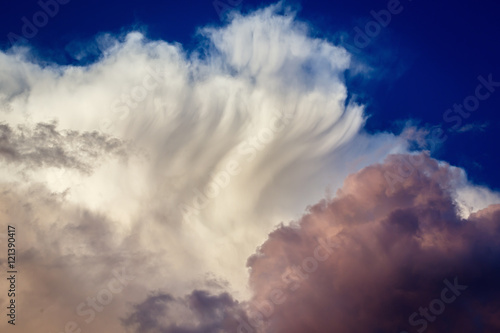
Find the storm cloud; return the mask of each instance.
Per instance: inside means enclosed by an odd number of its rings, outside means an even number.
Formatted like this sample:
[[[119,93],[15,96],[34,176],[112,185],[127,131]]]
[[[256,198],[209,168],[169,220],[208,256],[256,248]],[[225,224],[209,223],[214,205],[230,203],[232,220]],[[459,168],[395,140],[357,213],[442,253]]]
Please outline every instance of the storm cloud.
[[[345,49],[318,35],[281,3],[245,15],[235,14],[226,25],[201,27],[195,37],[198,47],[188,51],[181,44],[152,39],[134,30],[120,35],[104,34],[95,40],[101,53],[93,64],[61,65],[38,60],[29,49],[15,47],[0,54],[0,97],[1,104],[0,147],[0,228],[15,225],[19,233],[18,257],[24,266],[19,292],[24,331],[61,332],[70,327],[91,331],[122,332],[225,332],[258,330],[266,332],[343,331],[408,329],[408,316],[440,295],[445,278],[469,285],[467,289],[427,330],[483,325],[484,329],[494,327],[495,300],[486,294],[498,273],[492,258],[497,255],[497,205],[484,209],[499,198],[487,188],[468,183],[464,172],[423,155],[410,173],[393,154],[408,152],[408,137],[387,133],[368,134],[362,129],[367,118],[364,108],[348,90],[345,75],[352,67],[351,56]],[[297,279],[297,266],[306,265],[308,278]],[[0,306],[5,307],[7,300],[0,297]]]
[[[248,262],[251,274],[250,283],[255,293],[252,301],[256,318],[262,318],[262,332],[417,332],[494,332],[500,329],[498,280],[500,276],[500,205],[493,205],[463,219],[454,199],[457,184],[461,182],[462,171],[421,154],[413,157],[420,160],[419,169],[391,191],[386,180],[386,172],[400,168],[401,156],[389,156],[385,163],[369,166],[358,173],[349,176],[333,200],[324,200],[309,208],[308,214],[290,225],[278,227]]]

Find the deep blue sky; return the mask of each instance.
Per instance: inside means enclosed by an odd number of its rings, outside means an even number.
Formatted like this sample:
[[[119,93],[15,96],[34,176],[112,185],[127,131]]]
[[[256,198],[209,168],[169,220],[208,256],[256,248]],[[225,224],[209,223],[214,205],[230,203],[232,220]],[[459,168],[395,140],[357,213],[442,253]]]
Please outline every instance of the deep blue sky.
[[[483,125],[482,130],[459,132],[450,129],[455,123],[442,121],[444,112],[456,103],[462,103],[466,97],[473,94],[479,82],[477,78],[480,74],[486,79],[490,73],[494,81],[500,82],[500,43],[500,4],[496,1],[447,1],[401,0],[402,11],[392,16],[390,24],[372,38],[367,46],[353,51],[358,60],[373,67],[373,71],[368,79],[364,76],[348,77],[349,90],[367,105],[367,112],[370,116],[367,126],[369,132],[384,130],[399,132],[404,121],[411,119],[424,128],[442,127],[448,137],[441,147],[433,152],[434,156],[466,169],[470,178],[477,183],[500,189],[498,146],[500,135],[500,88],[480,104],[477,110],[462,121],[462,125]],[[73,0],[59,7],[59,11],[29,42],[43,58],[60,63],[75,63],[67,51],[73,43],[87,42],[97,34],[105,32],[118,33],[141,28],[150,38],[181,42],[187,49],[196,46],[195,32],[197,27],[208,24],[218,25],[225,24],[219,18],[211,0],[156,1],[152,0],[124,0],[120,1]],[[388,8],[388,1],[356,1],[348,0],[328,1],[308,0],[302,2],[294,0],[293,5],[301,7],[298,17],[312,24],[313,33],[337,43],[343,33],[345,42],[354,45],[355,27],[364,29],[366,23],[373,19],[370,12]],[[11,46],[7,36],[10,32],[20,35],[24,16],[30,20],[40,8],[36,0],[2,1],[0,8],[0,47],[4,50]],[[243,0],[239,7],[244,13],[270,2]]]

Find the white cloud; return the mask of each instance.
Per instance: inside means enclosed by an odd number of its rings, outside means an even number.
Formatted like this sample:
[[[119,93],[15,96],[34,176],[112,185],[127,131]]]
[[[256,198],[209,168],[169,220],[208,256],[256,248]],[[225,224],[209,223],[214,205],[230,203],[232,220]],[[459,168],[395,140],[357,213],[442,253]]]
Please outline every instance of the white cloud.
[[[14,168],[5,166],[4,186],[13,190],[23,208],[33,188],[43,184],[48,190],[39,190],[30,212],[19,210],[3,214],[0,222],[15,221],[21,228],[34,228],[32,238],[35,243],[42,237],[52,237],[61,246],[53,249],[50,242],[41,243],[38,250],[42,254],[32,271],[42,271],[57,261],[66,274],[46,277],[66,285],[71,276],[90,277],[81,292],[75,290],[64,300],[58,295],[48,295],[49,287],[37,290],[34,286],[47,281],[29,280],[36,298],[48,298],[69,317],[68,309],[100,290],[97,282],[93,291],[91,281],[107,281],[112,268],[107,262],[131,255],[136,281],[109,310],[115,317],[103,315],[93,325],[119,330],[118,314],[125,308],[125,301],[140,300],[151,290],[160,289],[178,296],[196,287],[207,273],[227,280],[238,298],[248,297],[245,262],[276,224],[301,216],[307,205],[318,201],[328,188],[333,191],[340,186],[346,175],[384,158],[387,154],[404,151],[407,143],[391,134],[369,135],[361,131],[364,121],[363,107],[348,99],[343,74],[350,65],[350,56],[344,49],[309,35],[307,25],[296,20],[293,15],[283,16],[276,14],[279,8],[273,6],[246,16],[236,16],[227,27],[200,29],[204,40],[197,52],[187,53],[181,45],[149,40],[136,31],[113,40],[106,34],[106,48],[97,63],[81,67],[56,65],[42,66],[30,60],[27,51],[13,50],[0,54],[0,71],[7,73],[0,78],[0,99],[5,102],[3,118],[12,128],[20,124],[57,121],[58,129],[82,132],[102,131],[132,146],[128,161],[115,158],[98,160],[91,175],[47,167],[20,174]],[[211,176],[226,168],[231,160],[236,160],[241,172],[231,177],[228,185],[201,210],[191,223],[183,223],[182,204],[193,205],[197,192],[213,181]],[[291,121],[265,145],[248,143],[270,125],[277,114],[289,114]],[[61,329],[67,317],[56,319],[57,310],[45,315],[30,314],[33,329],[43,321],[44,331]],[[50,199],[52,210],[45,210],[43,198],[69,188],[64,194]],[[103,228],[105,236],[93,233],[93,228]],[[100,246],[92,249],[86,241]]]

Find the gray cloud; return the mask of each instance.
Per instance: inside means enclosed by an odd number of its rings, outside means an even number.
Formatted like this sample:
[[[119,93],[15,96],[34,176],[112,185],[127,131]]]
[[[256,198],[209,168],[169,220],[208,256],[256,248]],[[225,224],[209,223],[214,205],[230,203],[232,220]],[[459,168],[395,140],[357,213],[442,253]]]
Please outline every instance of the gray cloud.
[[[88,174],[104,158],[111,156],[126,157],[126,148],[124,143],[120,140],[98,132],[80,132],[73,130],[59,130],[56,123],[38,123],[32,128],[25,125],[20,125],[14,128],[4,122],[0,127],[0,158],[9,163],[19,164],[26,168],[31,169],[46,167],[66,168],[75,169]]]
[[[248,320],[240,304],[236,301],[227,293],[222,293],[217,295],[213,295],[206,291],[202,290],[195,290],[187,296],[180,298],[175,298],[168,294],[163,294],[151,295],[143,302],[134,306],[134,312],[122,321],[126,328],[133,328],[135,332],[148,333],[203,333],[236,332],[238,325],[246,320]]]

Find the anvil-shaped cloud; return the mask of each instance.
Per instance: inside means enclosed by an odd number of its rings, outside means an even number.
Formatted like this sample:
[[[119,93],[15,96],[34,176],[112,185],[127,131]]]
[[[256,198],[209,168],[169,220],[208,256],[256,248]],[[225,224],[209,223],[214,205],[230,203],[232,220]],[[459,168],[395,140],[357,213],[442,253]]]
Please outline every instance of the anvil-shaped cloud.
[[[387,155],[407,151],[407,138],[387,133],[364,133],[365,111],[348,93],[343,74],[352,66],[348,51],[324,39],[312,37],[308,25],[297,20],[294,13],[278,4],[243,16],[236,14],[227,26],[199,29],[199,48],[188,52],[179,44],[150,40],[135,31],[122,36],[100,35],[95,41],[103,53],[95,63],[79,66],[45,63],[33,56],[29,49],[14,48],[0,54],[0,97],[3,123],[0,128],[1,188],[1,226],[15,225],[20,235],[18,254],[23,267],[19,296],[24,318],[23,331],[57,332],[71,330],[162,332],[216,332],[256,324],[249,303],[265,301],[269,291],[283,282],[283,271],[314,254],[317,238],[332,233],[340,246],[286,300],[263,325],[272,331],[319,331],[334,322],[339,330],[354,331],[379,317],[378,327],[398,326],[407,319],[385,314],[398,305],[408,311],[434,289],[436,280],[457,276],[470,286],[474,315],[483,316],[491,302],[473,296],[474,279],[467,272],[477,272],[479,280],[490,265],[489,253],[496,254],[495,240],[482,231],[497,232],[495,206],[460,221],[458,206],[474,212],[499,198],[489,190],[468,184],[464,175],[425,157],[412,174],[394,178],[378,175],[386,168],[400,168],[393,162],[362,169],[384,160]],[[477,251],[484,252],[484,265],[467,271],[465,266],[477,261]],[[301,218],[305,207],[326,197],[324,201]],[[340,187],[348,175],[363,170],[349,178],[334,200],[331,194]],[[281,221],[301,221],[294,224],[276,227]],[[420,277],[427,268],[429,277]]]

